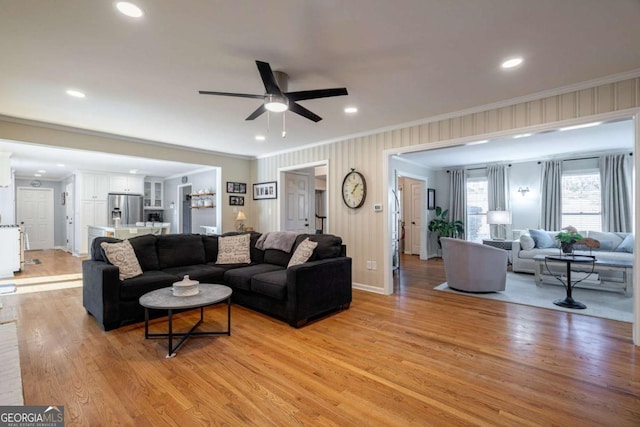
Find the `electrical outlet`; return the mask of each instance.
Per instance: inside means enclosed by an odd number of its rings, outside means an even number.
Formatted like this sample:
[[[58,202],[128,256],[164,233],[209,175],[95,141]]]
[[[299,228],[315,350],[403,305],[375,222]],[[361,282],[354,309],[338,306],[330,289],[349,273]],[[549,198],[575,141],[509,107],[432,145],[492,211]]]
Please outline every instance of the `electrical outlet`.
[[[366,261],[366,267],[369,271],[370,270],[372,269],[372,265],[371,261]]]
[[[370,261],[371,263],[371,269],[373,270],[377,270],[377,262],[375,261]]]

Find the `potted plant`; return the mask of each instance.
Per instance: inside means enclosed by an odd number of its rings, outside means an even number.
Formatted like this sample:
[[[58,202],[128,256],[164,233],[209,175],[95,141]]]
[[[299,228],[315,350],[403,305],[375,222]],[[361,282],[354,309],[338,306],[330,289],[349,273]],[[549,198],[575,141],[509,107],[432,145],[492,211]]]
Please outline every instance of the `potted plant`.
[[[569,226],[562,229],[564,230],[560,232],[554,237],[560,242],[562,252],[566,254],[573,254],[573,245],[579,241],[583,240],[584,238],[573,226]]]
[[[428,223],[428,230],[437,234],[437,241],[440,248],[441,248],[440,237],[459,237],[464,231],[464,226],[463,222],[459,220],[451,221],[447,220],[448,210],[444,210],[438,206],[435,209],[436,216]]]

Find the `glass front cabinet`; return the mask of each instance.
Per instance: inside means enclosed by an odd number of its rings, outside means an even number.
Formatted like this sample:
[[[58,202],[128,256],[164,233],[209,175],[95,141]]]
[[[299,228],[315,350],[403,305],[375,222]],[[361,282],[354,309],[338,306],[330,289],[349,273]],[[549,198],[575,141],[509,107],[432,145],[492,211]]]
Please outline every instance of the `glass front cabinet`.
[[[144,209],[163,209],[163,181],[144,181]]]

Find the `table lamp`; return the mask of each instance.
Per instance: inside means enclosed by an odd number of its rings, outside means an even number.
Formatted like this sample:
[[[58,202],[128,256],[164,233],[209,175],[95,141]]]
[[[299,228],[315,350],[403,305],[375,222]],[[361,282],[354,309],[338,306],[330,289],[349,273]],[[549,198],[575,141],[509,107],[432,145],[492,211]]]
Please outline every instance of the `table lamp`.
[[[239,211],[237,216],[236,218],[236,222],[238,222],[237,227],[237,231],[240,232],[244,232],[245,230],[245,225],[243,221],[245,221],[247,219],[243,211]]]
[[[511,215],[510,211],[505,211],[496,210],[492,211],[487,211],[487,224],[492,225],[503,226],[505,230],[505,237],[506,235],[506,225],[511,224]],[[500,237],[493,237],[491,231],[490,232],[491,238],[497,240],[504,240],[504,237],[498,238]]]

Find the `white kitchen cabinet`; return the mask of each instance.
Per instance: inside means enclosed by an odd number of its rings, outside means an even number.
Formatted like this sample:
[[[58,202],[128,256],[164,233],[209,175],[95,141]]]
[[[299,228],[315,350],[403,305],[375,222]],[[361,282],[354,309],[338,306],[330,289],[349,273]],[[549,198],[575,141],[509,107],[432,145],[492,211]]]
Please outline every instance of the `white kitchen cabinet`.
[[[81,173],[80,176],[82,200],[95,200],[106,201],[109,190],[109,176],[107,175],[91,173]]]
[[[81,236],[79,240],[81,254],[88,253],[89,248],[88,245],[88,226],[104,226],[108,224],[107,201],[98,201],[87,200],[82,201],[80,214],[81,232]]]
[[[141,196],[144,192],[144,177],[140,176],[130,175],[111,175],[109,181],[109,192],[114,193],[141,194]]]
[[[144,209],[163,209],[163,181],[144,181]]]

